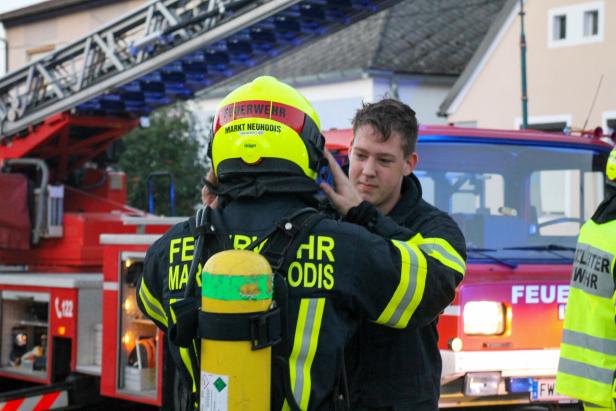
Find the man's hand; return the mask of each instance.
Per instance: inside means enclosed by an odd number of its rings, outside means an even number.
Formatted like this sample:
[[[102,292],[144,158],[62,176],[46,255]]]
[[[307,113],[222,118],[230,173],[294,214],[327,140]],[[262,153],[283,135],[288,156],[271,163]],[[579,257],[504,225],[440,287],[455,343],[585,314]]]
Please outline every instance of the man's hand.
[[[357,191],[329,151],[325,149],[324,153],[327,160],[328,160],[330,172],[332,173],[335,187],[335,189],[325,182],[321,182],[320,186],[337,210],[342,216],[346,216],[349,210],[350,209],[360,204],[363,200]]]
[[[201,192],[202,196],[202,202],[204,206],[208,206],[212,208],[216,208],[218,204],[218,199],[217,195],[209,192],[207,185],[204,185]],[[216,176],[214,174],[211,168],[206,176],[207,181],[213,184],[213,185],[217,185],[218,183]]]

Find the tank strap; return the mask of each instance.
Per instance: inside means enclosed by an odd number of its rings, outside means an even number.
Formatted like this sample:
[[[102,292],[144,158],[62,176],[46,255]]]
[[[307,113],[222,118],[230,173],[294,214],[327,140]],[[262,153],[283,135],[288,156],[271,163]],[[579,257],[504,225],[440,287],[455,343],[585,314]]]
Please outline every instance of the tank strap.
[[[280,309],[276,308],[265,312],[238,314],[233,314],[211,313],[200,311],[199,316],[199,326],[198,337],[212,340],[235,341],[250,341],[252,350],[256,350],[273,346],[281,342],[281,332]]]

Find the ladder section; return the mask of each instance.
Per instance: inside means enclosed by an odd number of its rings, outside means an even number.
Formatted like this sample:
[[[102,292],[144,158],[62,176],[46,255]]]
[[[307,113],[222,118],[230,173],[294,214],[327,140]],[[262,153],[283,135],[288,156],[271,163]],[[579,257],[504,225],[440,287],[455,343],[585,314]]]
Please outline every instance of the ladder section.
[[[324,35],[329,34],[397,2],[388,0],[153,0],[135,11],[77,41],[9,74],[0,80],[0,144],[7,144],[7,140],[29,127],[40,123],[49,116],[71,109],[76,114],[137,117],[174,101],[193,97],[194,93]]]

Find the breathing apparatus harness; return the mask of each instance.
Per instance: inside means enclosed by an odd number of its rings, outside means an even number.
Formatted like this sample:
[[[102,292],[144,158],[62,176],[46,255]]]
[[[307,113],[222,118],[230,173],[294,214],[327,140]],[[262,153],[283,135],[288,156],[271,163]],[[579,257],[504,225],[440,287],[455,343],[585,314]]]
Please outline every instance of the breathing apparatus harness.
[[[294,255],[301,241],[325,216],[312,207],[304,208],[297,211],[290,216],[283,218],[267,232],[247,246],[245,250],[253,250],[267,239],[260,252],[268,261],[271,266],[273,274],[273,302],[268,311],[258,313],[236,314],[204,313],[200,309],[200,302],[196,288],[196,279],[200,262],[205,260],[205,244],[216,244],[223,249],[232,249],[229,239],[228,233],[219,210],[205,207],[198,210],[195,220],[196,232],[195,250],[189,272],[188,280],[183,298],[172,303],[170,308],[175,314],[176,322],[169,327],[168,339],[174,344],[181,347],[188,347],[195,338],[206,338],[212,340],[237,341],[251,341],[252,351],[272,346],[272,364],[280,368],[285,398],[293,411],[300,410],[291,391],[287,358],[291,350],[288,327],[288,286],[286,276],[281,270],[289,255]],[[333,399],[335,410],[350,409],[346,375],[343,366]],[[208,237],[215,243],[207,242]]]

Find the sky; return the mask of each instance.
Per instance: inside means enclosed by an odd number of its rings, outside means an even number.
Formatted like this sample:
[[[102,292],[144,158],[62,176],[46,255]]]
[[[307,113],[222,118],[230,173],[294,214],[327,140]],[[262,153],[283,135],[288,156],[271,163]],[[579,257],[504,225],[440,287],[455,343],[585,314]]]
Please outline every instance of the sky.
[[[0,14],[31,5],[48,1],[46,0],[0,0]]]

